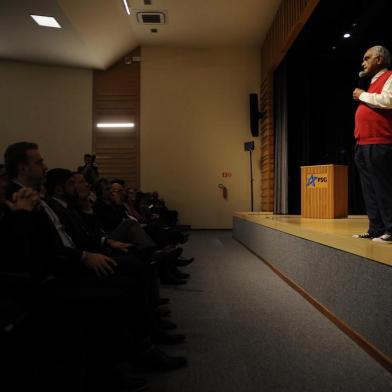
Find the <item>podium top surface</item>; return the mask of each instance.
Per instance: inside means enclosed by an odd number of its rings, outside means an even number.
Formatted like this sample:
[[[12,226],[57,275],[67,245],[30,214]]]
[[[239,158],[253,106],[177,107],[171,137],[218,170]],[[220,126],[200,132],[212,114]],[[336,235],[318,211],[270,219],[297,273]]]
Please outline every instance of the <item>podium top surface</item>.
[[[314,165],[300,166],[301,168],[316,167],[324,166],[333,167],[348,167],[347,165],[333,164],[321,164],[317,165]]]

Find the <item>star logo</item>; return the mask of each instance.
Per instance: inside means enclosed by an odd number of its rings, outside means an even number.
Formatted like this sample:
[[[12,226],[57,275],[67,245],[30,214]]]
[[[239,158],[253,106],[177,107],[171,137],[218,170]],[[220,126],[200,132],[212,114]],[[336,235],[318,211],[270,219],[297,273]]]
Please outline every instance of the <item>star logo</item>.
[[[308,187],[310,186],[315,187],[316,185],[316,183],[315,183],[318,177],[317,177],[312,174],[312,175],[308,177],[306,185]]]

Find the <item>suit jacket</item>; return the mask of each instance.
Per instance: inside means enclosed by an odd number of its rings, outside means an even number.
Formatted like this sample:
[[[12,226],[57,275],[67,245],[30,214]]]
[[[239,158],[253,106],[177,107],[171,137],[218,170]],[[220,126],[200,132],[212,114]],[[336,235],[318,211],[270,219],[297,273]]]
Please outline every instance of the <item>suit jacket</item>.
[[[85,222],[74,208],[64,206],[55,199],[50,198],[46,201],[59,218],[66,232],[72,239],[76,246],[81,249],[92,252],[99,252],[103,249],[102,243],[103,233],[97,230],[93,230]]]
[[[83,251],[76,248],[65,247],[53,223],[45,211],[41,208],[37,208],[32,214],[32,220],[34,227],[31,237],[29,252],[29,257],[41,278],[54,274],[62,274],[81,269],[85,266],[81,260]],[[22,186],[10,180],[6,192],[8,200],[12,198],[13,193],[17,192]]]
[[[32,245],[31,241],[35,228],[32,212],[24,210],[12,211],[4,204],[0,204],[0,250],[1,254],[0,263],[0,272],[19,273],[30,271],[31,266],[29,262]]]
[[[103,200],[98,198],[94,204],[93,209],[98,218],[100,226],[103,228],[106,233],[110,233],[126,218],[125,207],[120,206],[116,206],[110,203],[108,203]]]

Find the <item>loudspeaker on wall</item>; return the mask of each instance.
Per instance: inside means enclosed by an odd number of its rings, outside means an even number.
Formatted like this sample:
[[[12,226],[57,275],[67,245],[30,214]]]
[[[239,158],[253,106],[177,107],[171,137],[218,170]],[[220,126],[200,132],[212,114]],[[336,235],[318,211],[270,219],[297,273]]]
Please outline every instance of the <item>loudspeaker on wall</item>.
[[[258,97],[259,96],[255,93],[250,93],[249,96],[250,119],[250,130],[253,137],[258,137],[259,135],[259,121],[262,117],[263,115],[264,114],[259,112]]]

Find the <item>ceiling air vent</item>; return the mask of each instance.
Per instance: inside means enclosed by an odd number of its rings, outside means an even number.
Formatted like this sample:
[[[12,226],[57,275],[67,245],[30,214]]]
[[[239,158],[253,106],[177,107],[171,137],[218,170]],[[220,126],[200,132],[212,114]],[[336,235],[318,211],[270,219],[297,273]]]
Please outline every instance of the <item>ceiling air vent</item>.
[[[146,12],[142,11],[136,13],[138,23],[145,24],[155,24],[153,25],[160,24],[165,24],[166,22],[166,15],[162,12]]]

